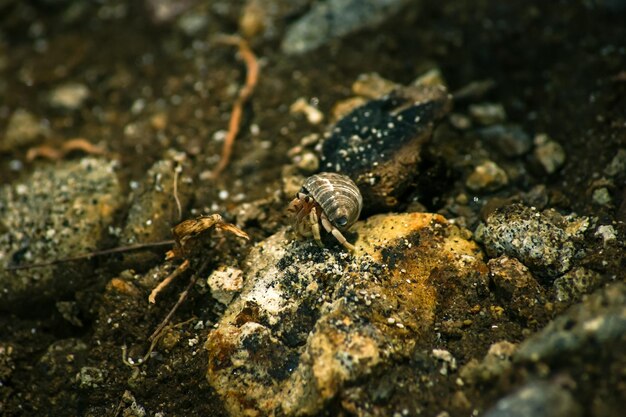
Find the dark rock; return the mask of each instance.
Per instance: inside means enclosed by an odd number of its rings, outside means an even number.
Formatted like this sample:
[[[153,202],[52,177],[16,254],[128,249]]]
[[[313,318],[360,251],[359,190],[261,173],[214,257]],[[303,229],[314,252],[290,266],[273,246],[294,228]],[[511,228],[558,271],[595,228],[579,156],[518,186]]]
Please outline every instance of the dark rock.
[[[539,322],[544,322],[546,316],[545,307],[546,297],[543,289],[524,265],[516,259],[503,256],[495,259],[491,259],[488,264],[491,280],[495,289],[496,298],[497,298],[506,311],[511,311],[514,317],[522,318],[526,325]]]
[[[498,124],[480,129],[477,133],[486,144],[494,146],[499,152],[508,157],[515,157],[523,155],[531,149],[532,145],[531,137],[518,125],[506,125]]]
[[[622,283],[615,283],[602,290],[591,295],[581,304],[576,305],[562,315],[558,317],[539,333],[527,340],[521,345],[514,358],[516,362],[541,362],[550,364],[576,361],[576,358],[594,357],[607,350],[611,351],[617,347],[617,352],[622,352],[626,342],[626,285]]]
[[[332,130],[329,138],[324,141],[322,149],[321,170],[339,172],[352,178],[360,189],[364,199],[364,211],[369,212],[393,208],[419,173],[418,168],[422,146],[430,140],[434,127],[449,110],[451,106],[450,95],[441,87],[412,87],[399,90],[380,100],[373,100],[353,111],[338,122]]]

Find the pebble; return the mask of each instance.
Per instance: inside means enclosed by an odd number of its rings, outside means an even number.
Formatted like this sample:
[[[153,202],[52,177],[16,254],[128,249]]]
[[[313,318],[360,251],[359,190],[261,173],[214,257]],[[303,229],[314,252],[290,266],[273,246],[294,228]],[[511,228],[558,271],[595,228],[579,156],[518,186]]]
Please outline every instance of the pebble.
[[[501,305],[505,306],[506,311],[510,311],[514,317],[519,318],[527,325],[538,322],[543,323],[546,321],[546,313],[545,309],[546,297],[545,292],[541,286],[526,267],[518,259],[502,256],[497,258],[491,259],[488,263],[490,279],[493,286],[496,298]]]
[[[615,229],[612,225],[602,225],[597,228],[597,229],[595,233],[595,236],[603,238],[602,239],[605,246],[608,242],[614,241],[617,239],[617,235]]]
[[[565,151],[559,143],[551,139],[545,134],[538,134],[534,140],[535,148],[533,152],[534,156],[540,163],[548,174],[552,174],[559,170],[563,165],[566,158]]]
[[[477,192],[494,191],[499,189],[508,184],[508,177],[505,171],[493,161],[486,161],[476,167],[473,172],[469,175],[466,181],[466,186],[472,190]]]
[[[497,124],[477,130],[477,133],[485,144],[492,145],[503,155],[507,157],[515,157],[523,155],[531,149],[532,145],[531,137],[524,131],[522,127],[518,125]]]
[[[50,106],[66,110],[76,110],[81,107],[89,96],[90,92],[86,85],[78,83],[67,83],[57,87],[50,93],[49,100]]]
[[[608,188],[602,187],[594,190],[592,194],[592,199],[595,204],[602,206],[607,206],[611,204],[612,198]]]
[[[36,142],[44,136],[49,135],[49,128],[42,123],[31,113],[24,109],[17,109],[12,114],[9,120],[2,140],[0,140],[0,152],[10,151],[14,149],[29,146]]]
[[[626,149],[623,148],[618,150],[617,154],[615,155],[609,164],[605,167],[604,172],[607,175],[612,177],[615,176],[626,174]]]
[[[243,272],[237,268],[223,266],[213,271],[206,281],[211,291],[211,295],[219,302],[225,305],[229,305],[233,298],[243,287]]]
[[[360,74],[352,86],[352,92],[356,95],[368,99],[378,99],[392,92],[392,91],[402,87],[402,86],[394,82],[384,78],[377,73],[368,73]]]
[[[503,105],[498,103],[480,103],[471,105],[468,108],[470,116],[479,123],[486,126],[504,122],[507,116]]]
[[[289,26],[281,44],[282,51],[287,54],[302,54],[313,50],[325,44],[334,39],[339,38],[362,29],[375,27],[397,13],[409,1],[405,0],[328,0],[321,2],[315,2],[307,13]]]
[[[542,278],[552,279],[564,273],[572,267],[575,253],[575,247],[569,234],[564,229],[553,223],[547,215],[539,212],[535,209],[519,204],[512,204],[497,210],[488,217],[482,236],[487,252],[492,256],[505,255],[516,258],[529,268],[533,273]]]
[[[311,104],[304,98],[300,96],[290,107],[290,114],[304,114],[310,124],[315,125],[319,124],[323,121],[324,117],[323,113],[316,107]]]
[[[580,300],[582,296],[591,292],[599,286],[601,282],[601,275],[594,271],[582,267],[578,267],[571,270],[555,280],[553,285],[556,291],[556,301],[569,303]]]

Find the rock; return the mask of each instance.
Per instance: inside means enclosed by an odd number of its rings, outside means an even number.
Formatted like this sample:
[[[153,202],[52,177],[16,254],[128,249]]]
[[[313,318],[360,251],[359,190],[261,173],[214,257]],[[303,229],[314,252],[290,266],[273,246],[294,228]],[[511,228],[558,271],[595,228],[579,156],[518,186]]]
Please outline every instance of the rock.
[[[521,344],[514,357],[514,361],[519,363],[538,362],[550,364],[576,363],[581,362],[587,365],[603,355],[616,355],[623,354],[623,347],[626,340],[626,287],[625,283],[617,282],[589,296],[580,304],[575,305],[550,323],[541,331]]]
[[[377,99],[389,94],[393,91],[403,87],[402,86],[394,82],[382,77],[377,73],[368,73],[360,74],[352,86],[352,92],[356,95],[368,99]]]
[[[544,322],[546,317],[545,307],[546,297],[543,289],[524,265],[516,259],[504,256],[488,261],[489,272],[495,295],[500,304],[504,307],[506,311],[511,311],[514,317],[521,318],[527,325],[530,323]]]
[[[617,153],[613,158],[609,164],[605,167],[604,172],[607,175],[611,177],[626,173],[626,149],[619,149]]]
[[[494,162],[492,161],[486,161],[475,167],[473,172],[469,175],[466,181],[466,186],[472,190],[481,192],[494,191],[508,184],[508,177],[505,171]]]
[[[507,373],[512,367],[512,357],[518,345],[505,341],[501,341],[491,345],[488,352],[480,363],[474,359],[462,367],[459,373],[464,382],[472,385],[492,382],[496,380],[501,376]]]
[[[211,295],[219,302],[225,305],[229,305],[233,298],[243,287],[243,272],[237,268],[227,267],[222,267],[213,271],[207,280],[208,285],[211,290]]]
[[[502,104],[496,103],[482,103],[478,104],[471,104],[468,109],[472,118],[481,124],[487,126],[506,121],[506,113]]]
[[[597,229],[594,235],[598,237],[601,237],[605,246],[606,246],[608,242],[615,241],[617,240],[617,235],[615,229],[612,225],[602,225],[597,228]]]
[[[580,300],[582,296],[591,292],[597,288],[601,282],[601,278],[600,273],[580,267],[569,271],[554,281],[554,287],[556,290],[556,300],[560,302],[570,302]]]
[[[323,113],[315,106],[311,104],[305,99],[303,97],[299,97],[290,107],[290,114],[304,114],[306,117],[308,122],[313,125],[317,125],[323,121],[324,117]]]
[[[68,110],[78,110],[89,96],[89,88],[83,84],[77,83],[66,83],[56,88],[50,93],[49,104],[53,107]]]
[[[612,198],[608,188],[602,187],[594,190],[592,195],[592,199],[595,204],[602,206],[607,206],[611,204]]]
[[[0,142],[0,152],[10,151],[14,149],[31,145],[49,133],[49,129],[42,123],[31,113],[23,109],[17,109],[12,114],[9,120],[4,136]]]
[[[529,383],[511,394],[499,400],[494,407],[485,413],[483,417],[577,417],[583,415],[582,408],[576,401],[570,392],[564,388],[556,384],[543,381],[539,381]]]
[[[512,204],[497,210],[488,217],[482,237],[489,256],[499,256],[503,254],[518,259],[534,273],[540,277],[549,279],[554,278],[564,273],[572,267],[575,253],[575,247],[570,234],[563,228],[553,223],[549,217],[533,209],[520,204]]]
[[[529,151],[532,146],[532,141],[529,135],[518,125],[509,125],[497,124],[480,129],[477,133],[485,144],[492,145],[503,155],[510,158],[523,155]]]
[[[149,16],[153,22],[158,24],[169,22],[193,6],[195,0],[144,0],[144,6]]]
[[[43,165],[21,183],[5,186],[0,191],[0,264],[4,267],[50,261],[91,251],[97,248],[97,244],[113,220],[113,216],[122,203],[121,190],[114,169],[115,163],[100,159],[86,158],[79,161],[64,162],[57,165]],[[84,262],[73,262],[70,269],[67,264],[26,270],[8,271],[0,267],[0,309],[11,308],[26,308],[42,298],[54,298],[88,284],[92,274],[76,272],[85,266]]]
[[[435,126],[451,108],[450,97],[446,90],[440,87],[408,87],[396,91],[382,99],[370,101],[347,115],[336,124],[322,146],[321,164],[322,170],[337,172],[350,176],[355,182],[363,195],[364,203],[364,213],[395,208],[400,198],[407,190],[419,173],[418,166],[422,146],[430,139]]]
[[[77,376],[77,381],[81,389],[89,388],[92,389],[97,388],[103,384],[105,380],[105,374],[103,370],[99,368],[86,366],[81,368]]]
[[[362,29],[375,27],[400,11],[403,6],[407,4],[407,0],[328,0],[321,2],[316,2],[306,14],[289,26],[281,44],[282,51],[288,54],[302,54],[313,50],[336,38],[339,38]]]
[[[448,375],[450,371],[455,371],[457,368],[457,362],[453,355],[449,351],[442,349],[432,349],[432,356],[438,360],[442,365],[439,371],[440,375]]]
[[[446,82],[440,69],[438,68],[433,68],[418,76],[411,84],[415,86],[429,86],[431,87],[442,86],[447,89],[448,87]]]
[[[545,134],[540,134],[535,137],[534,142],[535,143],[534,156],[540,163],[548,174],[551,174],[557,171],[563,166],[566,157],[562,146],[558,143],[552,140]]]
[[[176,22],[176,26],[180,29],[181,32],[190,37],[199,37],[202,32],[206,29],[209,24],[209,18],[205,12],[201,12],[196,10],[194,10],[184,13],[178,18]]]
[[[171,228],[181,220],[174,194],[174,180],[177,163],[173,159],[179,159],[184,166],[187,161],[183,155],[173,155],[172,159],[158,161],[146,173],[145,180],[133,194],[133,198],[126,222],[120,236],[121,245],[131,245],[139,243],[148,243],[171,239]],[[177,192],[182,210],[185,210],[191,197],[191,178],[184,175],[179,175]],[[124,253],[125,263],[136,266],[141,263],[150,262],[155,259],[156,254],[148,252]]]
[[[348,385],[370,374],[375,369],[382,371],[400,358],[408,358],[417,342],[433,325],[438,287],[430,280],[434,270],[438,271],[439,279],[471,286],[477,270],[484,269],[480,251],[475,244],[464,239],[460,230],[437,215],[421,213],[396,215],[379,215],[354,225],[358,237],[354,256],[347,254],[336,242],[330,248],[320,248],[310,241],[291,241],[284,230],[259,243],[244,262],[244,289],[228,308],[214,331],[210,333],[206,345],[209,354],[208,381],[224,401],[230,415],[309,415],[320,411],[328,401],[341,394]]]
[[[0,342],[0,384],[4,386],[10,379],[15,369],[15,348],[10,344],[4,342]]]

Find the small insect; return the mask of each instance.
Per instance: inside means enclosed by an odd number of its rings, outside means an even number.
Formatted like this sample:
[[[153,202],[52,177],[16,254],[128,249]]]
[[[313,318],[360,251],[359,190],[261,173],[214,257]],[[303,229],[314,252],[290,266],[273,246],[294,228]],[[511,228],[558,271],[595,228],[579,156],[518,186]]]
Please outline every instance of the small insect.
[[[363,203],[362,195],[354,182],[347,176],[335,173],[320,173],[306,179],[301,189],[289,205],[287,210],[293,214],[293,228],[301,235],[307,237],[313,236],[318,245],[322,246],[320,231],[320,223],[325,230],[332,235],[348,250],[354,251],[354,246],[347,241],[340,230],[345,230],[355,223],[359,217]]]

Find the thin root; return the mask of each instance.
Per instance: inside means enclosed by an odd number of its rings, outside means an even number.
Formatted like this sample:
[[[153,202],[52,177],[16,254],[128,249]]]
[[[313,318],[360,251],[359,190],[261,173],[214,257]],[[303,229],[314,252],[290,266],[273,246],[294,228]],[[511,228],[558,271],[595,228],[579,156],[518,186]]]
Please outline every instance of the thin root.
[[[259,65],[256,57],[245,40],[238,36],[225,36],[218,37],[217,42],[224,44],[237,46],[247,68],[245,85],[241,89],[232,109],[227,135],[224,142],[220,161],[217,166],[210,174],[210,178],[214,179],[218,177],[228,164],[231,156],[235,139],[239,131],[242,114],[244,105],[252,94],[257,83],[259,74]]]
[[[182,168],[180,164],[177,164],[174,171],[174,177],[173,192],[178,212],[178,221],[179,223],[182,219],[182,208],[180,200],[178,194],[178,180],[179,176],[182,171]]]
[[[185,260],[182,264],[178,266],[175,270],[155,287],[151,292],[148,299],[150,303],[154,304],[156,301],[156,296],[165,288],[177,277],[185,271],[187,270],[190,264],[189,260]]]

